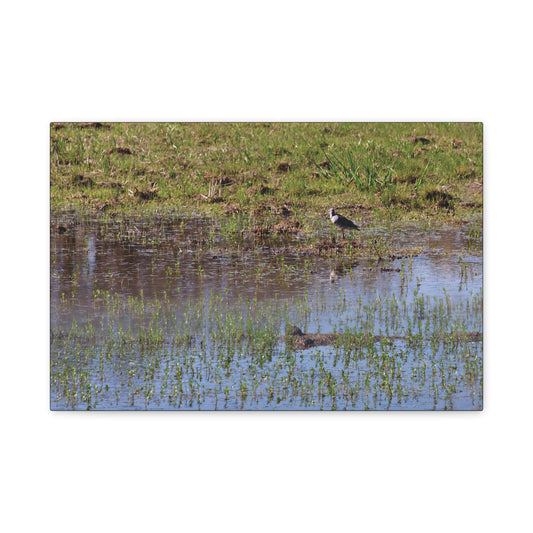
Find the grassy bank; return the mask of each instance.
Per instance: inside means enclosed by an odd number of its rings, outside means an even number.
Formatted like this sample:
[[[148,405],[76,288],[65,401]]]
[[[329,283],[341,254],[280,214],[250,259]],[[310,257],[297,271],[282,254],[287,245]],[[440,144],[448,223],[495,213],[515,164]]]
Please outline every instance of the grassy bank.
[[[50,188],[52,209],[71,208],[84,211],[135,213],[153,213],[171,210],[229,216],[242,213],[259,217],[291,218],[303,225],[306,215],[325,216],[331,206],[357,220],[391,220],[435,218],[454,221],[480,216],[482,211],[483,160],[482,155],[482,123],[117,123],[52,123],[50,150],[51,157]]]

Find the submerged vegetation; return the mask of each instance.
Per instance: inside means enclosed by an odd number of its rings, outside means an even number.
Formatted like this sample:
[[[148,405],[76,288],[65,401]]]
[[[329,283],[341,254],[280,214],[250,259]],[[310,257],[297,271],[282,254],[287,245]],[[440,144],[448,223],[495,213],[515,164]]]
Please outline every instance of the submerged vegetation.
[[[325,216],[331,206],[359,220],[390,219],[420,220],[429,218],[461,220],[481,215],[483,172],[481,123],[55,123],[51,124],[51,204],[53,209],[68,208],[91,212],[158,213],[173,210],[181,214],[200,213],[227,216],[240,213],[260,219],[268,215],[278,223],[297,225],[305,232],[309,216]]]
[[[464,248],[452,259],[446,253],[431,261],[440,267],[441,288],[423,277],[434,272],[423,265],[429,260],[425,255],[382,260],[377,256],[354,261],[349,254],[325,258],[296,251],[273,254],[273,242],[254,238],[246,244],[212,225],[154,218],[125,224],[116,219],[107,223],[76,219],[65,233],[54,233],[51,254],[52,287],[51,332],[51,405],[53,409],[481,409],[483,384],[481,264],[475,260],[479,235],[463,231]],[[448,242],[457,242],[457,229],[443,233]],[[296,338],[291,333],[296,325],[306,334]]]
[[[333,302],[316,293],[293,301],[278,302],[276,298],[267,303],[241,298],[231,302],[226,293],[191,299],[171,301],[165,292],[146,302],[143,297],[126,299],[106,291],[94,291],[91,305],[100,311],[101,319],[80,325],[74,319],[65,331],[61,326],[52,332],[53,357],[51,371],[52,407],[71,409],[382,409],[479,409],[482,404],[482,340],[479,332],[482,320],[482,295],[471,292],[466,300],[455,302],[445,292],[441,298],[424,295],[415,290],[410,294],[376,298],[364,304],[361,299],[351,302],[341,290]],[[309,329],[320,330],[324,314],[336,317],[334,341],[328,346],[297,347],[282,336],[295,322]],[[67,301],[56,305],[55,314],[69,313]]]

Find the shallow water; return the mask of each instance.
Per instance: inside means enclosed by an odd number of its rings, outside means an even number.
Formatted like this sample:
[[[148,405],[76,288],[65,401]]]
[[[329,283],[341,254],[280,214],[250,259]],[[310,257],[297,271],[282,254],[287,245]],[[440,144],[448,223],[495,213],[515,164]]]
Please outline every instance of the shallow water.
[[[443,333],[482,331],[482,237],[469,226],[435,227],[424,225],[368,226],[363,229],[364,238],[381,236],[394,242],[395,248],[424,249],[420,255],[392,260],[319,257],[295,251],[294,243],[308,239],[301,235],[261,240],[209,219],[165,217],[146,219],[103,220],[59,213],[51,218],[51,409],[482,409],[482,342],[436,342],[436,328]],[[335,345],[292,351],[279,339],[288,324],[297,324],[304,332],[366,333],[402,337],[395,340],[352,349]],[[332,230],[327,223],[318,223],[315,236],[328,236]],[[406,338],[416,333],[425,339],[419,343]]]

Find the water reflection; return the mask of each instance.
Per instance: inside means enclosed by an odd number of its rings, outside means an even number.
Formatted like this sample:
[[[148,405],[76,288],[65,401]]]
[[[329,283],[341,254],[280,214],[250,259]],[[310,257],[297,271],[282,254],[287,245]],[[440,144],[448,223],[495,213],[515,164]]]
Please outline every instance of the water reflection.
[[[365,228],[377,236],[392,235],[397,247],[416,249],[420,247],[429,251],[410,260],[406,258],[384,263],[364,259],[354,262],[305,255],[292,252],[286,241],[275,243],[283,249],[283,254],[274,254],[268,244],[249,242],[237,248],[226,246],[220,235],[213,235],[213,225],[202,219],[159,221],[155,228],[147,222],[129,223],[125,229],[121,223],[107,222],[103,224],[96,220],[63,220],[69,229],[66,233],[51,232],[51,304],[60,301],[62,294],[73,295],[72,318],[83,319],[87,314],[87,306],[96,290],[115,292],[124,297],[137,296],[142,289],[145,299],[165,292],[169,298],[189,296],[193,299],[213,293],[227,293],[230,298],[293,298],[322,287],[324,291],[331,285],[367,298],[397,292],[401,289],[402,270],[410,269],[413,277],[423,293],[441,295],[443,288],[454,298],[463,290],[475,290],[482,285],[482,258],[479,250],[469,251],[467,231],[463,228],[421,228],[415,225],[393,228]],[[459,257],[470,270],[471,277],[463,284],[459,283]],[[59,222],[53,218],[52,229]]]
[[[403,300],[409,304],[420,294],[428,298],[442,298],[444,294],[451,307],[482,288],[482,265],[481,240],[471,238],[467,227],[424,227],[417,225],[390,227],[366,227],[364,237],[381,237],[393,240],[396,248],[423,249],[424,254],[387,261],[368,259],[325,258],[298,252],[291,239],[257,240],[250,236],[231,240],[215,222],[196,218],[187,219],[165,218],[132,221],[84,219],[62,215],[51,219],[51,327],[56,336],[61,332],[68,332],[74,322],[79,325],[92,324],[105,328],[106,308],[94,305],[97,291],[109,293],[123,302],[140,297],[146,302],[165,300],[176,311],[171,320],[164,318],[169,330],[177,324],[191,302],[211,302],[216,295],[224,295],[225,300],[232,302],[259,301],[280,306],[305,297],[307,305],[316,311],[311,323],[297,323],[304,331],[328,333],[359,325],[354,309],[357,301],[361,305],[381,299]],[[144,328],[145,324],[136,317],[122,314],[111,326],[115,334],[119,328]],[[208,339],[197,345],[198,357],[207,357],[210,347]],[[404,317],[396,318],[396,327],[406,329],[410,326]],[[384,334],[389,325],[378,320],[376,333]],[[472,318],[465,326],[481,329],[480,320]],[[302,362],[302,372],[311,372],[309,363]],[[289,307],[291,318],[297,321],[299,314]],[[52,351],[52,362],[62,354]],[[426,399],[418,405],[431,405],[431,399]],[[68,230],[60,232],[55,229],[59,224]],[[94,345],[88,345],[86,350],[98,350]],[[324,357],[329,353],[327,348],[321,348]],[[203,324],[204,331],[209,330],[209,324]],[[322,233],[329,231],[325,222]]]

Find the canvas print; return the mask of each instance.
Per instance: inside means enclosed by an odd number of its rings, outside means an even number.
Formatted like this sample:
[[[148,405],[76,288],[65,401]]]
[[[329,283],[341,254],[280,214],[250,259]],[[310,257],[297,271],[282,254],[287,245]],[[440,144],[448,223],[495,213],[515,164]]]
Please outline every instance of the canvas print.
[[[483,124],[479,123],[203,123],[57,123],[50,124],[50,409],[55,410],[244,410],[357,411],[482,410],[483,404]]]

